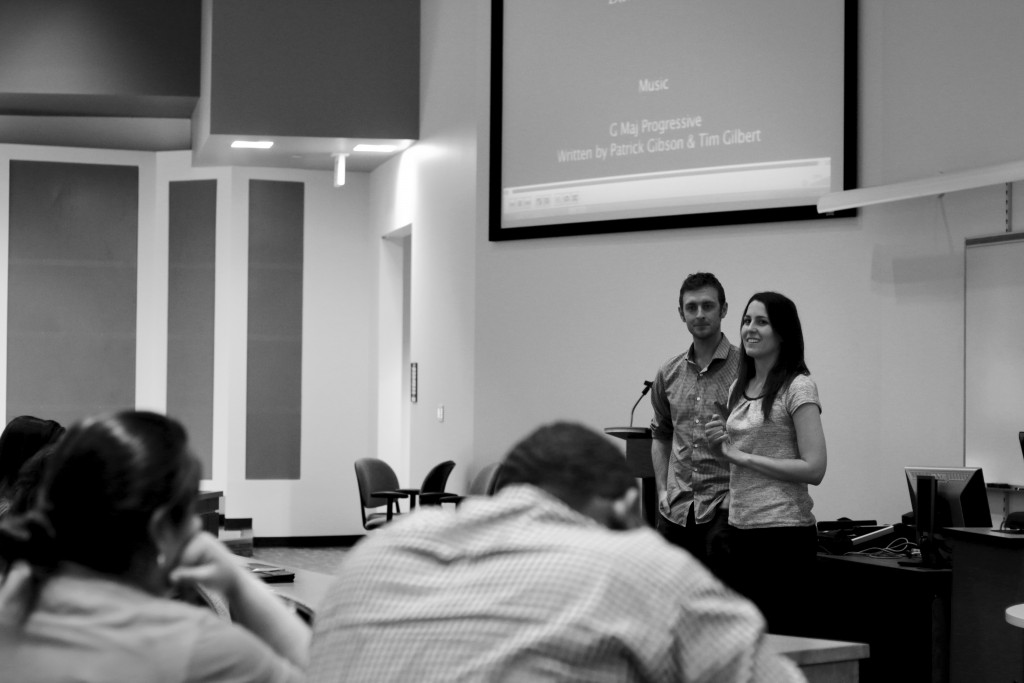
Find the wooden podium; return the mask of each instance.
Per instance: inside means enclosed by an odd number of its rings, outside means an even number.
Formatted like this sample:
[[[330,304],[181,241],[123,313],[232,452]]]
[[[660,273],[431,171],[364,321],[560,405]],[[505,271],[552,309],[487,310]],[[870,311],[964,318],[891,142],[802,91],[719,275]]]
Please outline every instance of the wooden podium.
[[[626,459],[635,477],[641,480],[641,511],[644,519],[651,527],[655,527],[658,513],[657,504],[657,495],[651,453],[652,434],[650,429],[646,427],[609,427],[604,430],[606,434],[626,440]]]

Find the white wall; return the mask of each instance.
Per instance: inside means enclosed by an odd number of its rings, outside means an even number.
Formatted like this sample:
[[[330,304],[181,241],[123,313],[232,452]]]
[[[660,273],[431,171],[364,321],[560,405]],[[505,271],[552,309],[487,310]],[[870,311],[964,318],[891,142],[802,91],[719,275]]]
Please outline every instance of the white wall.
[[[409,407],[410,451],[408,468],[395,467],[415,485],[436,463],[450,459],[456,462],[448,490],[463,491],[473,460],[475,341],[476,326],[475,243],[479,228],[477,137],[481,110],[480,71],[487,64],[486,11],[483,3],[467,3],[462,0],[425,0],[422,4],[420,141],[400,158],[372,173],[374,217],[379,235],[410,224],[412,237],[410,360],[419,367],[419,401]],[[437,410],[444,406],[444,422],[438,421]]]
[[[376,342],[376,240],[370,227],[367,174],[348,173],[344,187],[334,189],[331,173],[274,169],[233,168],[228,186],[218,191],[230,193],[230,218],[226,226],[218,225],[217,368],[223,383],[215,386],[215,410],[221,406],[226,413],[214,417],[227,430],[223,444],[227,459],[226,506],[229,517],[252,517],[254,535],[266,537],[354,535],[364,533],[357,507],[358,494],[353,465],[356,459],[376,454],[377,351]],[[248,186],[251,178],[305,182],[303,307],[301,476],[298,480],[245,480],[245,425]]]
[[[345,188],[333,188],[331,173],[251,168],[192,168],[189,152],[147,153],[0,145],[0,280],[5,283],[0,301],[0,320],[5,330],[9,159],[75,163],[130,164],[140,167],[137,365],[136,408],[162,411],[166,409],[168,258],[168,183],[177,180],[218,179],[214,391],[214,455],[211,487],[224,490],[228,517],[252,517],[256,536],[361,535],[353,460],[377,453],[376,239],[369,220],[369,175],[350,172]],[[301,478],[297,480],[251,481],[245,479],[248,209],[248,185],[251,178],[303,182],[305,186]],[[6,334],[0,334],[0,358],[6,359]],[[0,388],[5,384],[6,362],[0,362]]]
[[[959,464],[963,458],[963,240],[1003,230],[1003,188],[996,187],[866,209],[852,219],[491,243],[485,239],[487,110],[479,105],[489,89],[485,69],[478,68],[488,42],[487,9],[450,0],[424,0],[422,143],[434,156],[419,174],[422,198],[414,215],[414,347],[421,365],[421,403],[414,418],[412,468],[421,472],[443,453],[472,458],[470,471],[500,457],[512,442],[542,421],[570,417],[598,428],[625,423],[642,381],[687,341],[675,311],[679,283],[688,272],[711,269],[722,278],[733,306],[725,328],[735,341],[742,306],[753,291],[774,288],[795,298],[804,321],[809,364],[820,385],[831,466],[823,484],[813,492],[818,517],[869,516],[892,522],[910,507],[901,469],[910,464]],[[861,185],[869,186],[1024,158],[1019,112],[1024,111],[1024,46],[1015,29],[1024,23],[1024,4],[993,0],[970,4],[948,0],[861,1]],[[460,425],[432,423],[435,403],[447,403],[454,421],[468,409],[475,415],[470,436]],[[638,425],[650,418],[648,405],[637,409]],[[479,129],[478,141],[465,137],[473,124]],[[472,180],[473,153],[479,156]]]

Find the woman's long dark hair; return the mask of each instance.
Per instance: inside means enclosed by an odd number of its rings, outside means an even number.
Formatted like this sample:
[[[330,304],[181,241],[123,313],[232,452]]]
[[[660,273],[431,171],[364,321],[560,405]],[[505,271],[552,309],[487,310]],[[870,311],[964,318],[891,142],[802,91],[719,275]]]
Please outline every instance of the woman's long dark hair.
[[[186,432],[179,422],[155,413],[130,411],[86,420],[71,426],[47,458],[45,473],[33,507],[22,515],[12,515],[0,522],[0,555],[11,562],[22,558],[45,575],[61,561],[72,561],[106,574],[124,575],[141,554],[158,555],[150,536],[149,524],[154,512],[163,507],[171,521],[183,523],[192,510],[198,495],[200,465],[188,448]]]
[[[762,393],[762,410],[765,421],[770,421],[771,406],[779,392],[784,390],[795,376],[810,374],[804,359],[804,342],[800,320],[794,302],[784,295],[774,292],[760,292],[753,295],[748,301],[741,320],[746,317],[750,304],[756,300],[764,305],[770,323],[779,343],[779,354],[765,381]],[[729,410],[735,407],[744,393],[748,383],[755,374],[754,360],[747,355],[741,339],[740,344],[740,360],[737,378],[729,399]]]

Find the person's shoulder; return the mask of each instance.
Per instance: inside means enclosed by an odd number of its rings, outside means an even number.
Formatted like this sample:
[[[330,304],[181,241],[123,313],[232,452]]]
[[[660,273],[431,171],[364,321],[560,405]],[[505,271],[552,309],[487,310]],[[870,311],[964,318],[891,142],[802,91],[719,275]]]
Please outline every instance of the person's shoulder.
[[[723,333],[719,345],[719,350],[723,353],[728,354],[731,358],[734,354],[738,357],[740,351],[739,347],[728,339],[728,336]]]
[[[789,410],[792,411],[805,404],[810,403],[817,405],[820,411],[821,405],[817,385],[813,378],[808,374],[796,374],[789,382],[785,388],[784,399]]]
[[[741,353],[739,347],[729,341],[727,337],[723,334],[719,347],[716,351],[716,355],[724,360],[724,365],[728,367],[730,371],[735,372],[738,368],[740,361]]]
[[[686,348],[682,352],[674,354],[663,361],[659,367],[659,372],[667,372],[685,362],[690,349]]]
[[[656,384],[657,386],[657,380],[669,381],[683,372],[687,364],[690,351],[690,346],[686,349],[668,358],[660,365],[657,371]]]
[[[797,374],[791,378],[788,387],[791,391],[797,392],[804,391],[812,391],[817,392],[817,386],[815,381],[809,373],[800,373],[802,374]]]

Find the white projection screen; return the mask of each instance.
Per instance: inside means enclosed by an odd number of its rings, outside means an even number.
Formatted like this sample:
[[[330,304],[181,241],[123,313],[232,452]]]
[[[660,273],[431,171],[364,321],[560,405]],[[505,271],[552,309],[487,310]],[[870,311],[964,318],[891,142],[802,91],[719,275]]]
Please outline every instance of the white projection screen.
[[[853,0],[718,0],[714,2],[670,0],[495,0],[493,6],[490,240],[501,240],[593,233],[821,218],[814,207],[822,194],[856,187],[856,125],[857,3]]]

